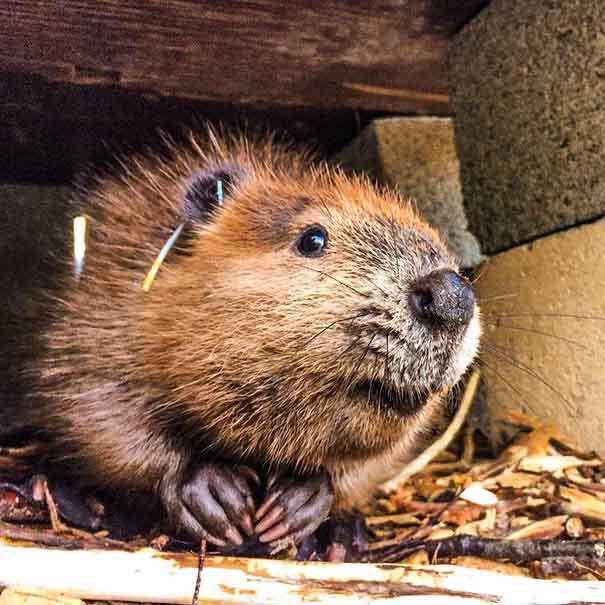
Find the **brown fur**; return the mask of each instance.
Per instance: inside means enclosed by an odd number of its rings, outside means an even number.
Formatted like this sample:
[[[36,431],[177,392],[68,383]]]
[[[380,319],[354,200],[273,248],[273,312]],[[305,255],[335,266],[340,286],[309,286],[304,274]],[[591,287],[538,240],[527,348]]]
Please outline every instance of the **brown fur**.
[[[188,149],[176,150],[171,160],[139,159],[126,166],[123,176],[102,179],[82,196],[90,234],[84,272],[79,282],[67,278],[55,307],[56,319],[43,336],[44,354],[34,365],[35,401],[32,407],[36,423],[46,428],[80,467],[80,473],[106,485],[164,493],[180,482],[190,466],[208,457],[305,474],[326,468],[331,474],[340,508],[359,502],[409,458],[424,427],[434,422],[441,409],[441,395],[457,381],[475,353],[477,333],[430,336],[412,320],[405,301],[411,281],[438,268],[458,268],[436,233],[418,218],[410,206],[390,191],[377,191],[362,179],[348,177],[267,142],[256,145],[243,140],[217,141],[212,135],[203,142],[193,139]],[[161,247],[182,218],[182,202],[192,175],[202,169],[225,164],[238,165],[246,175],[213,219],[195,227],[187,254],[170,253],[148,293],[140,285]],[[426,404],[405,414],[381,404],[375,392],[361,397],[348,386],[373,379],[422,395]],[[318,259],[297,254],[294,243],[302,229],[311,224],[322,224],[329,233],[328,253]]]

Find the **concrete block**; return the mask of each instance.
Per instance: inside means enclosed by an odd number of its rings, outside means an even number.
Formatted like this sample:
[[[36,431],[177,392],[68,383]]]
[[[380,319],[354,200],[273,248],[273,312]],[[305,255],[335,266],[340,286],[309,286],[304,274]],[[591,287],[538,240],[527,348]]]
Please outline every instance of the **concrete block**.
[[[450,118],[389,118],[374,121],[346,148],[337,154],[333,159],[349,172],[366,173],[379,183],[397,187],[404,196],[413,199],[423,217],[443,234],[452,249],[457,253],[465,267],[475,266],[482,258],[477,240],[468,230],[463,206],[459,175],[459,165],[455,150],[453,125]]]
[[[492,257],[477,282],[478,295],[482,302],[484,329],[481,358],[487,366],[484,371],[488,384],[488,398],[490,409],[497,410],[503,407],[520,408],[538,417],[551,421],[586,450],[594,449],[605,456],[605,365],[602,360],[605,347],[605,263],[602,258],[605,247],[605,221],[600,221],[543,238]]]
[[[605,147],[605,2],[598,0],[544,0],[533,2],[525,0],[492,0],[488,7],[457,34],[451,46],[450,61],[451,95],[455,114],[456,136],[464,197],[471,229],[477,236],[485,252],[492,253],[581,222],[605,215],[605,172],[603,168]]]

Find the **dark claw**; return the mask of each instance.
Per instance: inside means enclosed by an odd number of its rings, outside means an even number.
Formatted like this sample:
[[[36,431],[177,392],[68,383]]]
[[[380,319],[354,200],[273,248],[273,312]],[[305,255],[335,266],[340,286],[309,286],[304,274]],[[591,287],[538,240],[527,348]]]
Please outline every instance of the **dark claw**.
[[[272,543],[285,538],[297,543],[314,532],[321,523],[328,517],[333,501],[333,489],[328,475],[324,472],[308,479],[295,482],[288,480],[275,482],[271,490],[267,495],[257,514],[257,521],[255,530],[261,543]]]
[[[261,480],[257,472],[253,469],[247,466],[243,465],[239,465],[236,470],[239,476],[245,481],[246,479],[252,482],[257,487],[261,485]]]
[[[275,490],[271,490],[268,486],[268,491],[266,496],[260,507],[257,510],[255,517],[255,519],[257,522],[264,517],[269,510],[273,507],[278,498],[283,492],[285,488],[284,486],[278,486]]]
[[[249,486],[246,478],[224,465],[208,463],[198,467],[188,480],[180,486],[164,486],[164,500],[169,516],[175,525],[197,540],[204,538],[217,546],[240,545],[244,542],[240,529],[247,535],[253,535],[254,504]]]
[[[272,527],[286,515],[286,511],[283,507],[278,504],[272,508],[268,507],[268,514],[265,514],[257,524],[255,530],[258,534],[262,534],[264,532],[268,529]]]

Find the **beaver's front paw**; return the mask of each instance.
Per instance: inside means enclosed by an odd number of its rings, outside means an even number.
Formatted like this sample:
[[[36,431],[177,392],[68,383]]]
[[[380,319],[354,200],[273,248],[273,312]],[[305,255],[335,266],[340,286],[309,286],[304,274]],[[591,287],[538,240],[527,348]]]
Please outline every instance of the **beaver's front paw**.
[[[332,506],[334,495],[330,479],[327,473],[323,472],[310,478],[302,480],[281,479],[275,482],[269,487],[266,498],[256,513],[256,523],[255,530],[260,542],[271,543],[286,538],[298,543],[317,529],[320,524],[326,519]]]
[[[245,477],[229,467],[218,464],[209,463],[198,467],[188,479],[181,483],[177,481],[164,481],[162,488],[162,497],[170,520],[177,531],[183,531],[195,539],[207,538],[212,543],[221,546],[229,544],[240,545],[243,541],[241,530],[249,536],[254,533],[252,520],[254,516],[255,508],[250,487]]]

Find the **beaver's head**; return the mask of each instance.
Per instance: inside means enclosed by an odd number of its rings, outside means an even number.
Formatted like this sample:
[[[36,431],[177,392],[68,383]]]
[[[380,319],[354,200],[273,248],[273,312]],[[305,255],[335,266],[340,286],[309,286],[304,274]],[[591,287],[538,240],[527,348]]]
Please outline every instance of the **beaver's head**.
[[[384,450],[406,431],[416,431],[440,405],[440,396],[459,380],[476,353],[479,336],[479,314],[472,287],[435,231],[417,216],[410,205],[391,191],[379,191],[361,178],[351,178],[271,145],[214,143],[211,154],[195,150],[162,164],[142,167],[137,178],[128,178],[129,188],[116,182],[106,196],[120,203],[103,205],[105,214],[128,204],[128,213],[137,215],[143,226],[129,244],[122,242],[121,255],[147,259],[122,269],[119,295],[105,303],[132,317],[138,327],[131,353],[131,372],[164,392],[156,406],[172,415],[177,409],[193,441],[198,431],[232,455],[309,468],[324,464],[326,460],[367,456]],[[139,288],[151,263],[168,236],[180,224],[186,225],[173,251],[169,253],[148,293]],[[105,217],[103,241],[98,240],[97,255],[118,250],[110,225],[119,223],[120,216]]]

